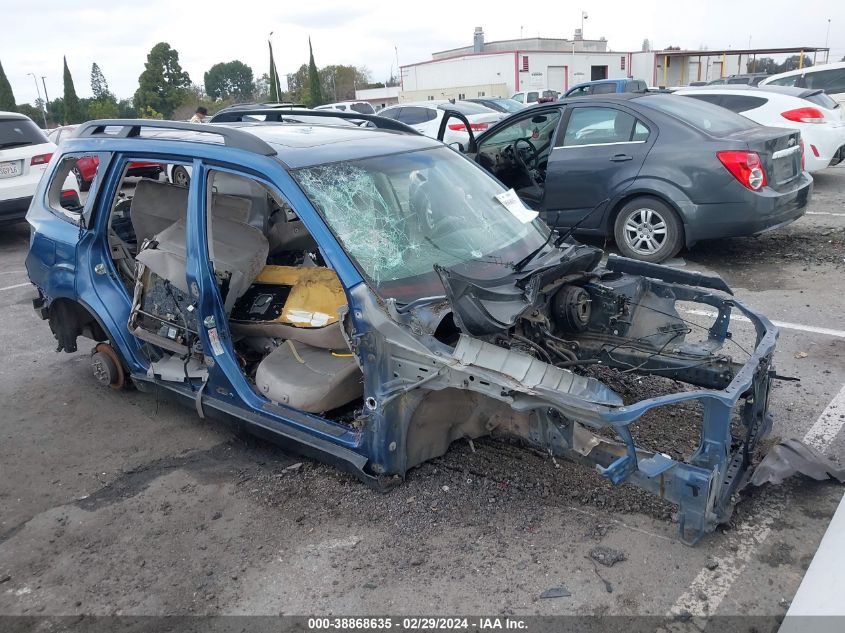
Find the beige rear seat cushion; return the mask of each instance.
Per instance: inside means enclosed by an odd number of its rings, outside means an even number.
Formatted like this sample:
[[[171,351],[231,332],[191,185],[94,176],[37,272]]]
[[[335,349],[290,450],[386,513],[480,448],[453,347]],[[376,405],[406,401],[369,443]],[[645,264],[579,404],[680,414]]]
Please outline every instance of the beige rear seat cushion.
[[[302,343],[287,341],[262,360],[257,369],[255,381],[259,392],[272,401],[313,413],[321,413],[337,408],[354,400],[363,394],[363,376],[354,358],[350,356],[335,356],[329,350],[315,348]]]
[[[181,218],[185,218],[187,206],[188,189],[170,184],[143,179],[137,183],[130,209],[130,215],[138,246],[146,239],[152,238]]]

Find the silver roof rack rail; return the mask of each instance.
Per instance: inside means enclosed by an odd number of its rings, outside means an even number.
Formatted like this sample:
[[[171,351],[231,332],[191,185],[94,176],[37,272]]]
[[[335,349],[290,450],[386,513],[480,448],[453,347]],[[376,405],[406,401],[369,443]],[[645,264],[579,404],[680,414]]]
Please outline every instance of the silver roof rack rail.
[[[74,138],[127,138],[140,137],[142,128],[191,132],[221,136],[225,146],[268,156],[276,155],[276,150],[263,140],[252,134],[243,130],[229,127],[171,121],[131,119],[105,119],[90,121],[80,124],[74,134]],[[106,128],[118,128],[117,132],[106,132]]]
[[[296,117],[319,117],[341,119],[356,121],[365,121],[377,128],[400,132],[405,134],[422,135],[419,131],[399,121],[376,115],[353,112],[346,112],[330,110],[319,110],[259,107],[242,109],[235,107],[217,113],[210,119],[211,123],[243,122],[245,117],[260,115],[266,116],[264,122],[274,123],[297,122]]]

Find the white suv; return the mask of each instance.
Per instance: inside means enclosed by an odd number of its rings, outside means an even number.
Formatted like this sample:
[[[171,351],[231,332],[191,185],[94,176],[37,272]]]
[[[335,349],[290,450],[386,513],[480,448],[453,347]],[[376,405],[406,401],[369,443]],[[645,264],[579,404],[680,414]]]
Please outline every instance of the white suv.
[[[21,114],[0,111],[0,224],[24,219],[36,188],[56,148],[54,143],[49,142],[43,131],[29,118]],[[74,177],[70,174],[63,185],[62,201],[70,206],[79,205],[79,189]]]

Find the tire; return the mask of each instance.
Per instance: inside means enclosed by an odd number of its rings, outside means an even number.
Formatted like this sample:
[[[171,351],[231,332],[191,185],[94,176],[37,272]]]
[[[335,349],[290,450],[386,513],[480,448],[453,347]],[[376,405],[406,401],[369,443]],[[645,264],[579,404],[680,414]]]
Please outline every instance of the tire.
[[[86,182],[78,168],[74,167],[72,171],[77,181],[78,186],[81,192],[88,192],[91,186],[91,181]]]
[[[652,263],[660,263],[676,255],[681,249],[684,243],[683,226],[676,212],[665,203],[654,197],[642,196],[628,201],[620,210],[614,224],[614,238],[619,251],[626,257]]]
[[[173,167],[171,174],[171,182],[177,186],[188,187],[190,180],[190,176],[185,168],[181,164]]]

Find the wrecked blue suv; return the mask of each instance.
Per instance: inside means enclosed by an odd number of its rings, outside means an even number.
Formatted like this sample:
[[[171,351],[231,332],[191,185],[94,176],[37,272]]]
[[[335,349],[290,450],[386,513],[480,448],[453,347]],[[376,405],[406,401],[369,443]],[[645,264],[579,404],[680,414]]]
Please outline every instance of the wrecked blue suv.
[[[33,306],[54,332],[58,351],[75,352],[80,336],[95,340],[91,361],[95,377],[107,387],[169,390],[204,416],[224,415],[302,452],[347,468],[364,480],[382,488],[398,481],[414,466],[444,453],[453,440],[490,434],[515,437],[533,447],[592,466],[613,482],[637,485],[677,505],[681,538],[692,543],[729,517],[732,494],[745,482],[757,442],[769,429],[768,399],[777,331],[768,320],[736,300],[721,279],[611,256],[603,265],[600,251],[549,230],[514,194],[461,154],[396,122],[360,114],[327,113],[327,124],[296,122],[297,113],[258,110],[243,110],[231,123],[205,126],[159,121],[95,121],[80,125],[75,137],[61,144],[27,214],[33,231],[26,266],[38,294]],[[700,404],[700,417],[679,417],[674,424],[701,425],[701,445],[683,461],[635,445],[631,427],[647,411],[689,401]],[[611,387],[614,377],[631,373],[673,378],[674,392],[627,404]],[[81,206],[61,206],[61,184],[79,159],[97,156],[100,168]],[[139,161],[185,166],[192,172],[188,187],[125,176],[131,163]],[[732,311],[739,310],[757,331],[745,350],[727,348]],[[705,308],[717,316],[705,328],[679,316],[679,301]]]

